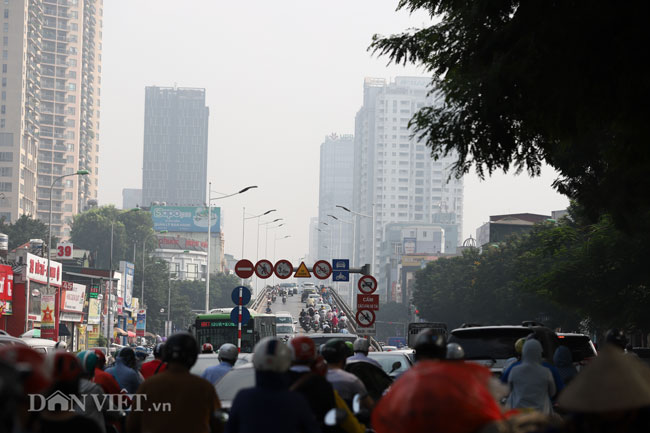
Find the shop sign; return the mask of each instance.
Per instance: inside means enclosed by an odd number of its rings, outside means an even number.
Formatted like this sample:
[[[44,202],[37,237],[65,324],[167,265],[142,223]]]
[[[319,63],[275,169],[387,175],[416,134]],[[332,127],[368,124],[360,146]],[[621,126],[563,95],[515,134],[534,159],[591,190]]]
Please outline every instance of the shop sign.
[[[55,320],[56,316],[55,311],[55,295],[49,295],[43,294],[41,297],[41,338],[48,339],[56,339],[55,324]]]
[[[79,323],[82,322],[83,316],[82,314],[73,313],[61,312],[59,318],[60,322],[75,322]]]
[[[119,315],[123,315],[123,310],[124,300],[122,297],[118,297],[117,300],[117,314]]]
[[[146,324],[146,310],[142,309],[138,311],[137,315],[136,330],[136,336],[142,336],[142,338],[145,334]]]
[[[8,315],[12,315],[13,314],[12,305],[12,301],[4,300],[0,300],[0,316]]]
[[[100,312],[101,304],[98,299],[89,299],[88,315],[88,319],[87,324],[100,324]]]
[[[68,312],[82,313],[84,305],[86,286],[81,284],[73,283],[64,281],[62,286],[64,290],[62,306],[62,310]]]
[[[88,346],[91,347],[97,347],[99,344],[100,328],[101,327],[97,324],[93,325],[88,325],[87,329],[88,339]]]
[[[47,269],[48,259],[28,253],[26,258],[27,262],[26,274],[28,279],[45,284],[47,284],[47,276],[48,274]],[[60,262],[50,261],[49,277],[51,285],[60,286],[62,279],[62,266]]]

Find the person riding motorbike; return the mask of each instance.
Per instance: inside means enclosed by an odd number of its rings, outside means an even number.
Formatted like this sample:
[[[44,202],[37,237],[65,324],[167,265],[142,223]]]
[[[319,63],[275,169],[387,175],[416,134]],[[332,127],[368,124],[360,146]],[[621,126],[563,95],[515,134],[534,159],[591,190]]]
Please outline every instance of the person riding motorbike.
[[[370,409],[375,405],[373,399],[369,396],[366,388],[362,381],[355,375],[344,370],[346,360],[352,353],[346,344],[345,340],[336,338],[328,341],[321,350],[321,354],[327,362],[327,379],[347,404],[351,407],[353,398],[357,394],[363,396],[363,405]]]
[[[443,360],[446,358],[447,348],[447,342],[445,336],[436,332],[434,329],[428,328],[422,331],[417,335],[414,347],[414,357],[416,363],[425,360]]]
[[[151,377],[137,389],[137,393],[144,396],[139,402],[141,410],[132,410],[127,419],[127,431],[135,433],[144,432],[154,433],[183,431],[188,432],[220,432],[222,427],[213,415],[221,406],[214,387],[203,379],[190,373],[191,368],[197,360],[199,347],[195,337],[187,332],[178,332],[168,337],[163,350],[163,359],[168,365],[167,370]],[[172,410],[164,411],[154,409],[169,406]]]
[[[287,296],[285,294],[282,298],[282,303],[285,304],[286,304],[287,300]]]
[[[378,362],[368,357],[369,349],[370,345],[368,340],[364,338],[358,338],[353,345],[353,350],[355,354],[346,360],[345,371],[353,374],[361,380],[366,388],[370,396],[374,401],[378,401],[386,390],[393,382],[392,378],[383,370]]]
[[[229,371],[230,371],[235,364],[239,354],[237,347],[233,344],[229,343],[225,343],[218,349],[218,360],[221,362],[217,365],[209,367],[204,371],[201,377],[207,380],[214,385]]]
[[[167,366],[162,360],[163,354],[164,343],[158,343],[154,348],[153,352],[154,356],[154,360],[146,362],[141,366],[140,371],[144,378],[146,379],[156,374],[165,370]]]
[[[214,349],[211,343],[204,343],[202,346],[201,354],[210,354],[214,353]]]
[[[112,375],[119,384],[121,389],[125,389],[130,394],[135,393],[138,387],[144,379],[142,377],[136,369],[136,359],[134,350],[130,347],[125,347],[120,350],[114,366],[106,370],[106,372]]]

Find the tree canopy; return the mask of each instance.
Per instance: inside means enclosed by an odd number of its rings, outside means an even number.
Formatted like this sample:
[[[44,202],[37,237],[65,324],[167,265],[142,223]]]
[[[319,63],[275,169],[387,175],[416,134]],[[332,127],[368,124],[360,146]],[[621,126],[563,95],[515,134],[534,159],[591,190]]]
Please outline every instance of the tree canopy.
[[[650,177],[646,174],[650,166],[650,131],[648,98],[650,87],[645,68],[650,59],[650,35],[645,18],[650,15],[650,2],[606,2],[487,0],[460,2],[445,0],[400,0],[397,8],[409,11],[425,10],[433,20],[433,25],[385,37],[376,34],[369,49],[397,63],[411,63],[422,66],[433,76],[431,89],[438,98],[434,105],[423,107],[410,122],[416,136],[430,147],[433,158],[456,153],[455,173],[460,176],[474,168],[480,177],[502,170],[526,171],[531,175],[538,175],[544,161],[560,172],[554,184],[558,191],[581,203],[592,222],[609,211],[617,226],[630,232],[647,221],[650,208]]]
[[[40,239],[47,243],[48,231],[48,226],[41,221],[33,218],[27,215],[22,215],[13,223],[6,223],[3,218],[0,222],[0,232],[9,236],[9,249],[11,250],[33,239]],[[52,242],[53,248],[57,243]]]

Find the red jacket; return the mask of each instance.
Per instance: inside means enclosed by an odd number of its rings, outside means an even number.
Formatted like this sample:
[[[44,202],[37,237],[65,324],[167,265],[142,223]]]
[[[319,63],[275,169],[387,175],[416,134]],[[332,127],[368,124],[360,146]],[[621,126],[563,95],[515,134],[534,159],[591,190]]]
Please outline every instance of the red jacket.
[[[146,379],[156,374],[156,369],[158,373],[166,370],[167,364],[157,359],[153,360],[142,364],[140,371],[145,380]]]
[[[93,380],[96,384],[102,387],[103,391],[107,394],[120,394],[121,390],[119,385],[116,380],[111,374],[104,371],[96,367],[94,375]]]

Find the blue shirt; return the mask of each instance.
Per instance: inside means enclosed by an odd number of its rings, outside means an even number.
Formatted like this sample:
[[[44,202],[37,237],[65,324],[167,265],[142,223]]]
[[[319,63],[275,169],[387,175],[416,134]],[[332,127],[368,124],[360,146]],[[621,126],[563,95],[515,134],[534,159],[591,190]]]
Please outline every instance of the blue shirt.
[[[139,386],[143,380],[136,370],[126,365],[122,359],[118,357],[114,366],[106,370],[106,372],[112,375],[118,383],[121,389],[126,389],[127,393],[132,394],[136,393]]]
[[[217,365],[209,367],[204,371],[201,377],[205,379],[214,385],[227,373],[232,369],[232,365],[227,362],[222,362]]]
[[[564,387],[564,383],[558,369],[553,365],[543,360],[542,365],[550,370],[552,374],[555,383],[556,391],[556,397],[560,392]],[[513,368],[521,364],[521,360],[513,363],[505,370],[503,372],[500,378],[501,382],[508,383],[508,378]]]

